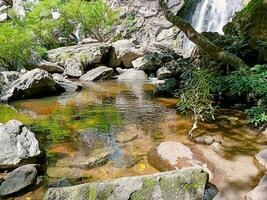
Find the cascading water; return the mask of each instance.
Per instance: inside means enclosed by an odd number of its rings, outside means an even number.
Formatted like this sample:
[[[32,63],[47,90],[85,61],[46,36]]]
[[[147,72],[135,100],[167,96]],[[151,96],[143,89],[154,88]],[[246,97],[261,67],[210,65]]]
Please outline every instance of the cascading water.
[[[236,11],[240,10],[242,7],[242,0],[201,0],[197,5],[194,13],[190,20],[193,27],[199,32],[217,32],[221,34],[223,34],[222,30],[224,25],[231,20],[234,15]],[[194,47],[194,44],[191,42],[186,38],[184,42],[184,49],[190,49]]]

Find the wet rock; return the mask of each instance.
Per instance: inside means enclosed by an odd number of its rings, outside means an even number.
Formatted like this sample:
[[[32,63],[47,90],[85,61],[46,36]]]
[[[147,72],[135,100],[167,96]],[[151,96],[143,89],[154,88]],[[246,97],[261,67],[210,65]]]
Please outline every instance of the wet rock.
[[[33,162],[37,156],[39,156],[41,152],[40,151],[38,142],[35,137],[35,135],[20,122],[16,120],[10,120],[4,125],[0,125],[0,168],[2,169],[9,168],[13,168],[17,167],[22,164],[29,163]]]
[[[162,84],[157,86],[153,94],[154,96],[161,97],[171,97],[173,96],[175,91],[179,86],[179,81],[174,78],[170,78],[172,79],[168,79]]]
[[[127,81],[132,80],[143,80],[143,81],[148,79],[147,76],[144,71],[140,70],[133,69],[129,69],[118,76],[118,80],[127,80],[125,81],[129,80]]]
[[[123,132],[116,135],[116,142],[121,143],[125,143],[130,142],[138,138],[138,134],[133,132]]]
[[[193,141],[199,144],[211,145],[212,143],[216,141],[214,137],[209,135],[203,135],[205,136],[200,136],[193,138]]]
[[[118,159],[117,159],[110,161],[113,162],[115,163],[113,165],[118,168],[131,168],[138,164],[143,158],[142,156],[138,155],[123,155],[122,159],[120,156]]]
[[[64,69],[59,65],[56,63],[51,62],[47,61],[43,61],[37,64],[39,65],[35,66],[40,69],[44,70],[50,73],[63,73]]]
[[[80,80],[85,82],[87,81],[91,81],[104,80],[111,79],[112,77],[113,69],[105,66],[102,66],[98,67],[89,71],[81,77],[80,76]]]
[[[267,200],[267,193],[266,195],[267,187],[267,174],[264,174],[266,175],[262,177],[259,183],[253,190],[248,193],[245,197],[246,200]]]
[[[18,79],[17,80],[12,82],[8,88],[4,88],[0,97],[0,101],[5,101],[5,102],[13,100],[30,98],[34,98],[36,97],[53,95],[58,94],[64,92],[64,88],[63,88],[54,81],[52,75],[45,71],[40,69],[35,69],[30,71],[29,71],[24,74]]]
[[[221,146],[221,142],[216,141],[211,144],[212,148],[212,150],[222,157],[224,156],[224,149],[222,145]]]
[[[82,63],[79,62],[71,59],[67,59],[69,60],[65,61],[65,66],[64,75],[72,78],[77,78],[81,77],[84,73],[84,68],[82,64]]]
[[[194,155],[190,148],[180,143],[174,142],[162,142],[155,148],[154,148],[148,152],[147,157],[149,164],[160,171],[165,171],[183,168],[184,167],[198,166],[202,166],[202,164],[200,161],[196,160]]]
[[[216,186],[210,183],[207,183],[206,190],[205,188],[204,200],[213,200],[216,195],[217,195],[219,191]]]
[[[48,183],[48,188],[61,187],[69,187],[73,185],[69,182],[69,180],[65,178],[60,178],[59,180],[52,182]]]
[[[132,61],[144,55],[144,53],[143,49],[139,47],[139,48],[132,42],[129,40],[125,40],[127,39],[123,40],[120,40],[115,42],[111,44],[114,49],[113,54],[111,57],[109,64],[109,66],[113,67],[117,67],[121,65],[122,65],[127,68],[133,68]]]
[[[47,191],[43,200],[76,199],[85,200],[93,198],[96,199],[114,199],[118,200],[133,199],[146,199],[155,200],[162,199],[164,200],[175,199],[192,200],[204,198],[205,187],[208,180],[208,175],[199,168],[190,168],[186,169],[143,176],[127,177],[99,183],[89,183],[72,187],[56,188],[52,188]]]
[[[57,84],[58,84],[65,89],[65,91],[69,92],[82,90],[82,85],[79,84],[69,80],[65,78],[64,77],[63,75],[59,74],[53,74],[53,78]]]
[[[110,46],[103,43],[91,43],[89,44],[82,44],[71,46],[66,47],[62,47],[48,51],[48,55],[49,61],[54,62],[59,62],[63,64],[64,68],[66,68],[65,61],[69,60],[67,59],[73,60],[79,63],[80,64],[89,65],[94,64],[101,63],[101,61],[108,52],[109,54]]]
[[[20,77],[20,73],[16,71],[3,71],[1,72],[0,73],[0,83],[4,88],[4,86],[9,87],[9,83],[10,84],[14,81],[18,79]]]
[[[89,169],[103,165],[108,161],[110,157],[113,153],[113,150],[110,148],[101,148],[103,149],[98,149],[94,150],[88,155],[83,155],[77,154],[73,157],[67,157],[62,159],[57,162],[56,166],[59,167],[82,168],[80,169]]]
[[[117,67],[116,70],[118,73],[119,74],[121,74],[127,71],[127,69],[123,69],[119,67]]]
[[[86,38],[82,40],[81,43],[82,44],[88,44],[95,43],[99,43],[99,41],[95,39],[90,38]]]
[[[29,186],[34,184],[36,180],[37,172],[36,165],[30,164],[19,167],[10,173],[8,175],[5,179],[0,186],[0,195],[3,196],[10,195],[18,192],[24,189]]]
[[[257,154],[256,155],[255,157],[261,165],[265,168],[266,171],[267,169],[267,149],[261,151]]]

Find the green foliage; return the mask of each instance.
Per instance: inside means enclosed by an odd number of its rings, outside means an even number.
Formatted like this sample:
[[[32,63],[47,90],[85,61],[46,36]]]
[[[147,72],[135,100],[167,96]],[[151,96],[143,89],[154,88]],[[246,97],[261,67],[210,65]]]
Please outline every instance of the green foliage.
[[[252,123],[256,126],[260,126],[267,123],[267,104],[259,106],[254,106],[249,109],[246,110],[246,113],[251,123]]]
[[[36,48],[32,41],[32,38],[30,33],[19,27],[15,26],[14,26],[10,23],[4,23],[0,24],[0,66],[4,67],[11,70],[15,70],[21,68],[27,64],[28,60],[32,59],[31,58],[31,54]]]
[[[217,75],[209,70],[205,70],[201,69],[202,70],[194,70],[187,78],[182,88],[178,94],[180,99],[177,105],[179,111],[188,113],[192,113],[195,118],[195,120],[199,119],[204,120],[208,118],[214,118],[214,108],[212,105],[212,101],[214,92],[218,89],[218,85],[216,83],[218,79]]]
[[[112,26],[118,18],[117,12],[113,10],[105,3],[101,0],[91,1],[74,0],[70,0],[61,7],[63,18],[69,25],[71,28],[71,24],[80,25],[86,36],[91,36],[91,37],[100,41],[105,41],[105,34],[111,30]]]

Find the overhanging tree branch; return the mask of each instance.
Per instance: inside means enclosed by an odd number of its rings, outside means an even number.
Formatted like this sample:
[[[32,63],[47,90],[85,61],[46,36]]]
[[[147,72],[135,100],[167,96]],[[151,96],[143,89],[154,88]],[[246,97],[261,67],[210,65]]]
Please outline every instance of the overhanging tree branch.
[[[248,67],[244,62],[244,61],[235,55],[229,52],[225,51],[221,49],[195,30],[190,23],[183,19],[182,17],[174,15],[168,7],[167,3],[163,0],[159,0],[159,3],[164,12],[165,15],[168,21],[169,21],[174,25],[178,27],[188,38],[190,40],[194,43],[210,56],[213,59],[220,61],[222,61],[236,68],[241,68]]]

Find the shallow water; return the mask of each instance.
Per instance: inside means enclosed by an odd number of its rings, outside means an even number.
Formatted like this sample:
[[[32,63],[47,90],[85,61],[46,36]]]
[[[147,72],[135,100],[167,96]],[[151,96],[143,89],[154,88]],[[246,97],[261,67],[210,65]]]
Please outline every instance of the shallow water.
[[[10,118],[15,117],[31,126],[38,138],[48,157],[47,166],[45,170],[46,178],[51,181],[64,177],[71,179],[75,183],[112,179],[121,177],[150,174],[158,171],[149,165],[146,158],[147,152],[161,141],[176,141],[188,145],[201,161],[206,164],[212,173],[211,182],[215,183],[221,191],[217,199],[242,199],[244,195],[256,185],[262,172],[253,158],[256,153],[267,146],[267,138],[257,136],[247,127],[247,123],[242,112],[234,110],[221,110],[216,122],[202,123],[195,134],[208,134],[215,135],[223,139],[225,148],[224,159],[213,151],[210,146],[195,144],[187,140],[187,133],[191,126],[191,119],[176,112],[175,107],[177,99],[173,98],[153,98],[152,93],[155,86],[151,83],[106,81],[108,82],[88,83],[82,92],[65,94],[55,97],[18,101],[14,102],[8,107],[1,105],[0,122],[5,122]],[[111,158],[104,166],[88,169],[63,167],[59,165],[63,158],[72,158],[76,156],[86,156],[91,154],[94,149],[112,148],[113,154]],[[33,191],[14,199],[41,199],[46,189],[42,186]]]

